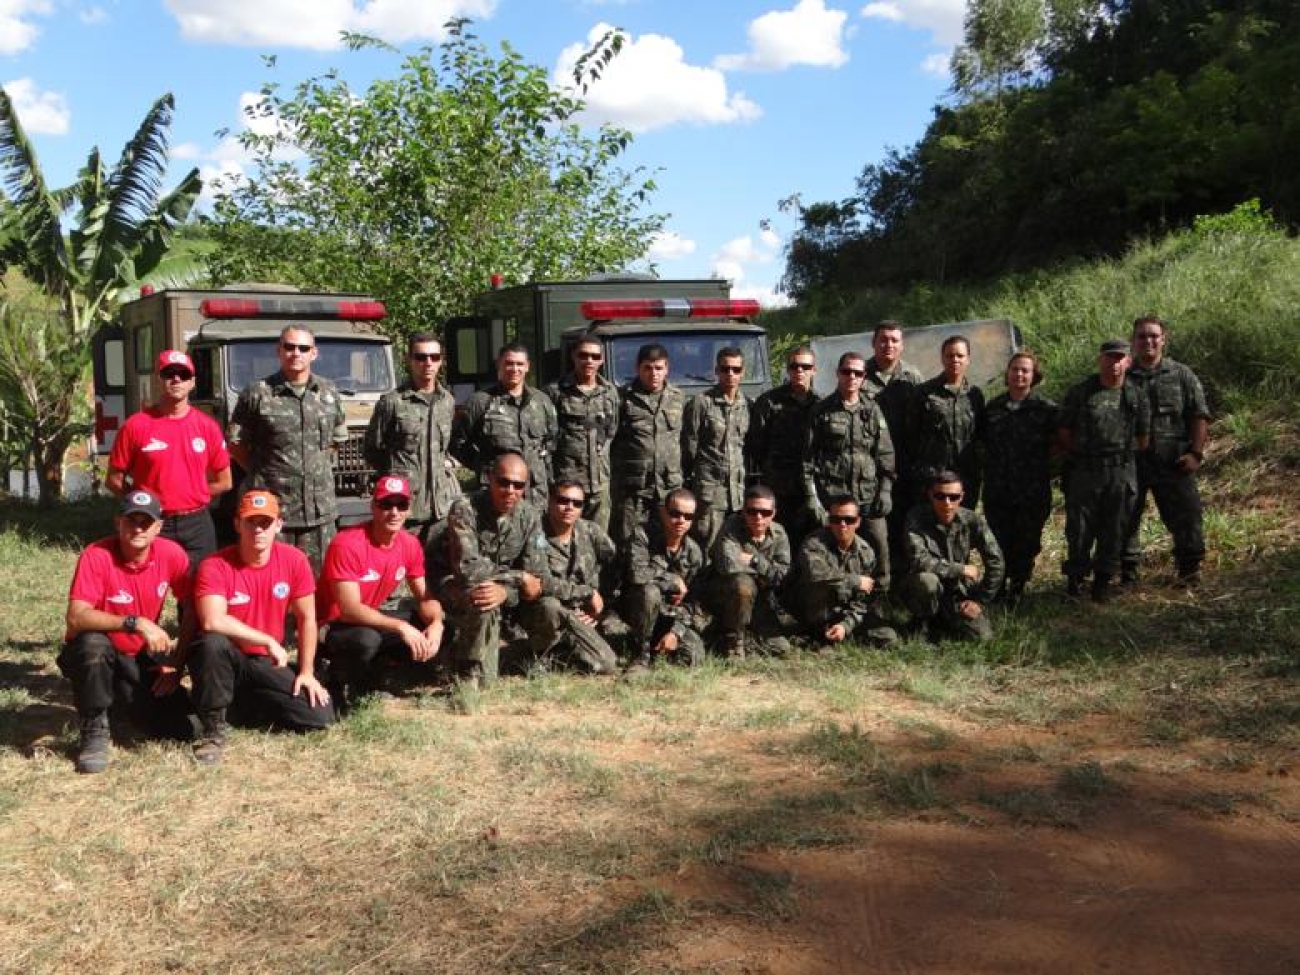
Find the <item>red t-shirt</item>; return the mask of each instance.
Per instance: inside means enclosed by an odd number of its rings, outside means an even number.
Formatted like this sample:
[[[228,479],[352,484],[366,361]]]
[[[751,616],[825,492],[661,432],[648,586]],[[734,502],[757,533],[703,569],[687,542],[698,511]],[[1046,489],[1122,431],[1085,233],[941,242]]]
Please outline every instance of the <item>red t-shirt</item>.
[[[237,544],[222,549],[200,563],[194,592],[196,601],[207,595],[220,595],[226,600],[228,615],[282,643],[284,636],[286,615],[293,600],[315,592],[315,583],[307,557],[294,547],[276,541],[266,565],[255,568],[240,561]],[[246,655],[267,655],[266,647],[234,640]]]
[[[193,407],[181,418],[161,415],[152,407],[129,417],[116,438],[110,455],[109,468],[128,472],[133,484],[155,493],[161,501],[165,513],[189,511],[206,506],[211,499],[207,476],[230,467],[230,459],[221,429],[210,416]]]
[[[169,587],[179,602],[190,596],[189,561],[185,550],[173,541],[159,537],[152,542],[147,557],[140,564],[123,561],[117,537],[110,537],[94,542],[84,550],[78,560],[70,587],[68,598],[83,601],[95,609],[124,616],[131,615],[158,622]],[[111,630],[106,634],[115,648],[124,655],[135,657],[146,645],[143,635]],[[65,641],[72,636],[65,633]]]
[[[362,604],[377,609],[405,578],[422,578],[425,574],[423,552],[418,540],[406,531],[401,531],[386,549],[372,542],[368,523],[348,528],[338,533],[327,550],[317,594],[318,620],[322,623],[339,618],[340,610],[333,583],[337,580],[358,583]]]

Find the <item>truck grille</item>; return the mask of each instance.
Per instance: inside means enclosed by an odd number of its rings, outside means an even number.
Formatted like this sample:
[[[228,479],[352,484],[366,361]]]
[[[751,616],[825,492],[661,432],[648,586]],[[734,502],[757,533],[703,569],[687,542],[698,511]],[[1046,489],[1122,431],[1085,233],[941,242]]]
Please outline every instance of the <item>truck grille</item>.
[[[335,479],[336,495],[363,497],[369,495],[375,472],[366,463],[363,447],[364,431],[349,433],[349,438],[345,443],[339,444],[336,456]]]

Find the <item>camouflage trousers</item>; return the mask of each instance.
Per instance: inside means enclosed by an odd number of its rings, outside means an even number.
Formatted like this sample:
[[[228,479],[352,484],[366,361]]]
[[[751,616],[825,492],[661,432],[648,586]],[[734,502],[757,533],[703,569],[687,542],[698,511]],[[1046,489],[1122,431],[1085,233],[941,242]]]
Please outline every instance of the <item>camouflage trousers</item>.
[[[707,607],[714,616],[723,633],[742,633],[750,631],[763,636],[779,635],[782,627],[774,601],[775,593],[760,584],[756,578],[747,574],[736,573],[716,576],[710,581],[707,591]]]
[[[691,534],[707,558],[718,535],[725,521],[735,511],[725,505],[711,502],[697,496],[697,510],[696,517],[691,529]]]
[[[867,517],[865,508],[863,508],[857,534],[870,545],[876,560],[876,581],[878,590],[883,593],[890,589],[892,580],[891,561],[887,519],[883,517]]]
[[[280,539],[302,551],[308,558],[315,576],[319,576],[322,568],[325,553],[336,534],[336,523],[332,520],[319,525],[303,527],[283,527],[280,534]]]
[[[480,610],[473,605],[464,589],[454,584],[444,586],[441,596],[452,633],[449,653],[450,663],[456,673],[463,676],[479,670],[485,683],[496,681],[501,669],[501,634],[504,615],[526,613],[528,606],[509,608],[503,606],[487,611]],[[555,631],[547,629],[549,620],[540,616],[535,622],[539,629],[533,636],[549,645],[555,638]]]
[[[688,611],[682,607],[674,606],[666,600],[658,586],[652,585],[630,586],[623,594],[622,615],[632,633],[634,656],[644,648],[651,648],[680,621],[684,623],[679,634],[679,646],[674,656],[680,662],[690,665],[702,663],[706,654],[702,637],[688,619]]]
[[[959,640],[983,642],[993,639],[993,630],[986,611],[974,620],[963,616],[958,608],[959,603],[968,597],[963,585],[946,582],[931,572],[914,572],[904,576],[898,591],[906,608],[915,619],[937,624],[943,634]]]
[[[1138,459],[1136,490],[1122,560],[1124,568],[1136,568],[1141,561],[1142,549],[1140,530],[1148,493],[1154,498],[1158,514],[1172,536],[1174,561],[1178,569],[1195,568],[1204,558],[1206,549],[1203,531],[1203,509],[1196,476],[1179,471],[1176,464],[1164,463],[1153,457],[1145,456]]]
[[[553,597],[545,597],[520,607],[517,614],[519,621],[529,635],[529,651],[533,659],[539,661],[556,658],[569,662],[578,669],[592,674],[611,674],[617,670],[617,658],[609,644],[594,627],[580,619],[577,613]]]
[[[1004,555],[1007,581],[1027,581],[1032,575],[1036,559],[1041,550],[1042,533],[1051,511],[1050,485],[1046,492],[1020,496],[985,490],[984,511],[988,524]]]
[[[1113,577],[1119,572],[1136,490],[1136,474],[1132,462],[1111,463],[1109,457],[1100,460],[1077,462],[1072,466],[1066,498],[1066,526],[1067,558],[1062,569],[1068,578],[1083,578],[1091,568],[1095,577]]]
[[[610,489],[608,485],[587,493],[583,511],[583,517],[597,525],[608,534],[610,530],[612,508]]]
[[[885,645],[897,641],[897,633],[887,625],[876,611],[878,597],[873,594],[857,593],[847,603],[841,600],[838,583],[803,583],[799,588],[800,603],[799,608],[800,622],[808,633],[817,641],[822,641],[827,628],[835,624],[844,625],[847,639],[857,633],[862,641],[875,645]]]

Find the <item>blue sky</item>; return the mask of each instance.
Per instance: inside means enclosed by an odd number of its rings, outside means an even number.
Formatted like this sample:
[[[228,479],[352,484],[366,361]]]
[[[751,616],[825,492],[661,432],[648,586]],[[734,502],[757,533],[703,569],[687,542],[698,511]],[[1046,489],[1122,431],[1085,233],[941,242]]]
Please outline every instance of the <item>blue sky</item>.
[[[610,25],[623,28],[629,37],[623,53],[588,95],[590,117],[630,127],[637,135],[627,163],[657,171],[656,210],[670,214],[665,235],[647,256],[663,277],[723,276],[732,279],[737,294],[777,304],[783,246],[796,221],[778,212],[777,201],[796,193],[809,203],[848,196],[864,164],[879,161],[888,146],[903,148],[918,139],[948,86],[947,58],[960,38],[965,0],[342,0],[0,0],[0,81],[13,99],[52,186],[69,182],[93,145],[114,160],[155,98],[170,90],[177,100],[173,139],[176,173],[196,165],[207,175],[239,171],[246,161],[234,140],[218,138],[217,129],[242,127],[241,106],[269,79],[291,84],[334,67],[355,87],[397,71],[395,60],[370,52],[359,54],[339,49],[338,33],[344,29],[376,35],[410,50],[442,40],[442,24],[452,16],[467,16],[491,50],[505,40],[528,59],[567,80],[567,65]],[[267,68],[262,55],[276,55],[276,69]]]

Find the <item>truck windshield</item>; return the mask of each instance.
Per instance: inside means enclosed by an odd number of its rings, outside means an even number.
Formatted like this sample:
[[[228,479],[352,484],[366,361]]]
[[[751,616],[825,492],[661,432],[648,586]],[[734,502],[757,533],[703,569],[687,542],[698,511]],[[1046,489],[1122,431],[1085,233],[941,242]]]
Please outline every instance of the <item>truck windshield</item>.
[[[393,387],[385,344],[317,336],[319,354],[313,365],[313,373],[332,379],[343,393],[382,393]],[[275,338],[234,343],[229,348],[228,387],[237,393],[254,381],[270,375],[280,369]]]
[[[728,347],[738,347],[743,354],[746,368],[744,380],[746,385],[764,380],[770,372],[761,335],[734,332],[653,333],[640,333],[634,337],[612,339],[609,344],[609,378],[620,386],[636,378],[636,357],[640,348],[647,343],[659,343],[669,351],[669,381],[684,388],[706,388],[716,383],[715,364],[718,351]]]

